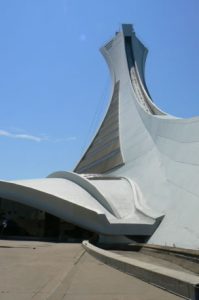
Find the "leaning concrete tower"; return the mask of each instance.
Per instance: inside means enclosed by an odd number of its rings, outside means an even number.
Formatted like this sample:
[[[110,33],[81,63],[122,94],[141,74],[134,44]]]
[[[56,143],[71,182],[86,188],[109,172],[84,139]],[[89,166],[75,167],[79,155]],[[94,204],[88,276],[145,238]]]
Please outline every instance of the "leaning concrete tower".
[[[144,73],[145,62],[148,51],[136,36],[131,25],[122,25],[122,30],[107,44],[101,50],[108,64],[112,78],[113,92],[109,107],[103,122],[96,136],[74,171],[80,173],[84,172],[91,173],[104,173],[110,176],[126,176],[135,182],[141,192],[142,196],[153,211],[158,211],[164,217],[159,227],[150,239],[151,243],[174,245],[195,248],[199,247],[199,220],[198,216],[199,196],[199,118],[186,119],[180,119],[167,114],[155,105],[151,98],[146,85]]]

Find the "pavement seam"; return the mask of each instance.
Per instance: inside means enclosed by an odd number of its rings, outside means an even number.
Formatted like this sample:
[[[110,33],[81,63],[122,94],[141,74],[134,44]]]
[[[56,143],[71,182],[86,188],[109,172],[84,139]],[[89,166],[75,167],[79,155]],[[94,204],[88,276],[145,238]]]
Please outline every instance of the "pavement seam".
[[[76,273],[78,268],[78,264],[79,264],[86,251],[87,250],[83,249],[76,259],[71,268],[70,271],[65,274],[64,275],[60,281],[55,288],[51,291],[50,295],[47,296],[46,300],[54,300],[57,294],[58,298],[55,299],[62,299],[66,296],[67,292],[69,289],[73,278]],[[67,287],[63,290],[65,291],[60,292],[60,296],[59,294],[59,290],[61,290],[64,284]]]

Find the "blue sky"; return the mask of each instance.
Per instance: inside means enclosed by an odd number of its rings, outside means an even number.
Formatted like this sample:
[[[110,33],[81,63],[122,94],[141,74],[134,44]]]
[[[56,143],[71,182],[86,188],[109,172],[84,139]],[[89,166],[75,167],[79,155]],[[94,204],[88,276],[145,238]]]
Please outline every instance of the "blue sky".
[[[71,170],[75,166],[90,138],[94,133],[107,105],[110,88],[110,81],[108,69],[98,49],[113,36],[120,27],[120,23],[133,23],[137,35],[149,50],[146,66],[146,80],[151,95],[156,104],[166,111],[179,117],[190,117],[199,115],[199,0],[193,0],[69,0],[9,0],[0,2],[0,97],[1,101],[0,118],[0,178],[5,180],[15,179],[44,177],[55,170]]]

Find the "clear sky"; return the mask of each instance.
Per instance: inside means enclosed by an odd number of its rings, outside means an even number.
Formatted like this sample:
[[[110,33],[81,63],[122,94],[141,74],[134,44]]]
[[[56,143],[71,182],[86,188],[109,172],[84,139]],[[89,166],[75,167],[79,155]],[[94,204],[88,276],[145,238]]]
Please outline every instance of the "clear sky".
[[[193,0],[16,0],[0,1],[0,97],[1,101],[0,118],[0,178],[5,180],[10,179],[20,179],[45,177],[51,172],[59,170],[71,170],[75,166],[90,138],[94,133],[107,105],[110,88],[110,81],[108,69],[98,49],[114,35],[122,23],[133,23],[137,35],[149,50],[146,66],[146,80],[151,95],[155,103],[164,110],[179,117],[190,117],[199,115],[199,0]]]

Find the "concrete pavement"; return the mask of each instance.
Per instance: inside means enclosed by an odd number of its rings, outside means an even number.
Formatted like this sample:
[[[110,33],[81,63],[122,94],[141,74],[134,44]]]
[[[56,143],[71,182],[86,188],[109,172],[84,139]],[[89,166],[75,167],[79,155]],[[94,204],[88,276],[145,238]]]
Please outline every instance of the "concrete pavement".
[[[31,299],[42,300],[46,299],[51,300],[67,299],[68,300],[128,300],[132,299],[139,300],[157,300],[161,299],[168,300],[177,300],[181,298],[139,280],[103,264],[85,252],[80,244],[49,243],[29,241],[0,241],[0,299],[5,300],[27,300]]]

